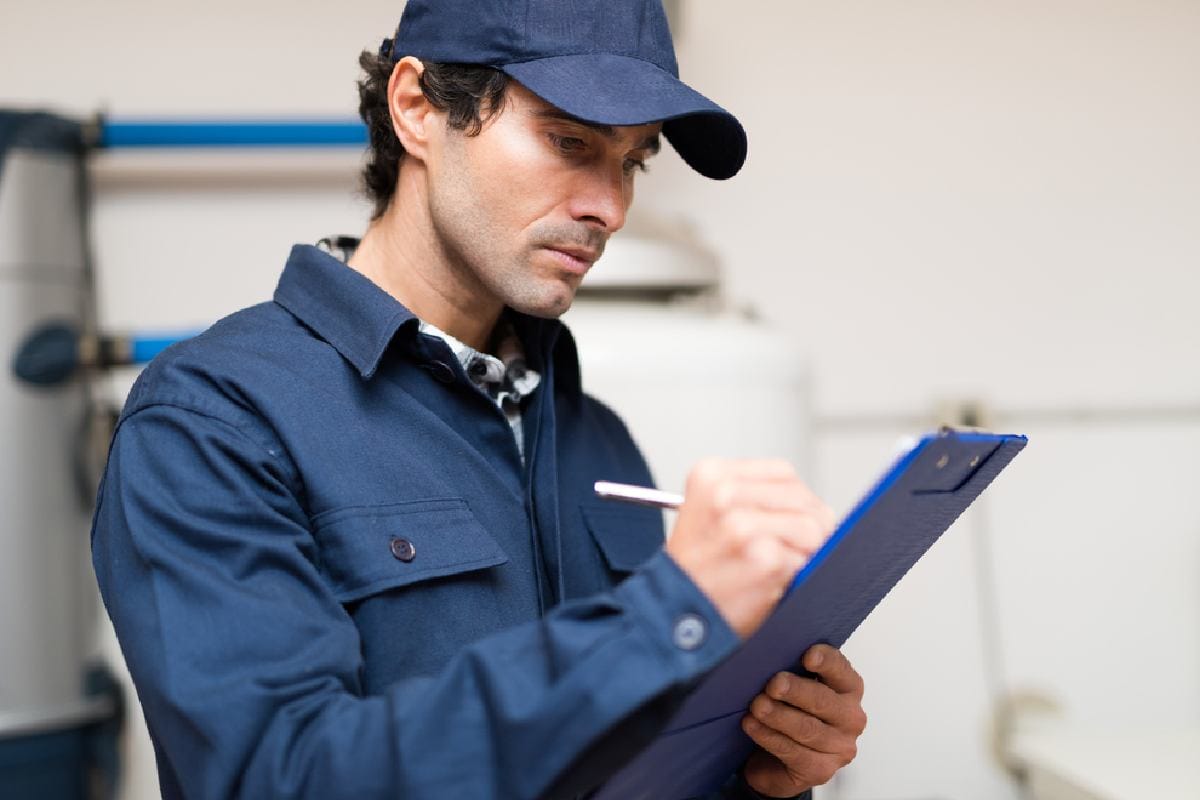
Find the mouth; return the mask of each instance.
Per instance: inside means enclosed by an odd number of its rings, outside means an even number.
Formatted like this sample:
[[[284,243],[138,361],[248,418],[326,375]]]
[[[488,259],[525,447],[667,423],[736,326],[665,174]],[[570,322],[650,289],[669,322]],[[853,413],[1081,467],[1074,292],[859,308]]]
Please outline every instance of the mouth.
[[[581,275],[585,274],[600,255],[599,251],[583,247],[567,246],[545,246],[545,250],[552,254],[559,264],[569,271]]]

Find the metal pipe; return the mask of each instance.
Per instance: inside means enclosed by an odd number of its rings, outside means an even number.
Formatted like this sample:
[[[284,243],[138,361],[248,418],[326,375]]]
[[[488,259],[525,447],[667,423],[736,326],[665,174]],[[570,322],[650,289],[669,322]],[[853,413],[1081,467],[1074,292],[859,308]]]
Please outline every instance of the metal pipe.
[[[289,148],[362,147],[368,142],[366,128],[360,121],[347,119],[311,120],[103,120],[98,125],[98,147],[104,149],[131,148]]]

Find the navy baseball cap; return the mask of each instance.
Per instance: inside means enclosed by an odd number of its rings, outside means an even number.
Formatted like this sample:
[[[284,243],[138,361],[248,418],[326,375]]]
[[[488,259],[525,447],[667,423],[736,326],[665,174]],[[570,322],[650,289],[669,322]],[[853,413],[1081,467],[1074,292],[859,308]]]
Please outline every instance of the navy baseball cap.
[[[433,63],[486,65],[503,71],[545,101],[582,121],[617,126],[663,122],[663,135],[692,168],[709,178],[724,180],[736,174],[746,160],[747,142],[745,131],[733,115],[679,80],[673,44],[661,0],[407,0],[395,37],[384,41],[379,53],[396,61],[408,55]]]

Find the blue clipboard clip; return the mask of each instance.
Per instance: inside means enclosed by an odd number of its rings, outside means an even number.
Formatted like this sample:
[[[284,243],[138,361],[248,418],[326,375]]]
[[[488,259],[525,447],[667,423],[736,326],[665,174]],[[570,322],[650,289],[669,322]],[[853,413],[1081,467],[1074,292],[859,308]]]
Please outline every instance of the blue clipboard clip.
[[[1027,437],[968,429],[943,428],[923,436],[901,454],[798,573],[777,608],[755,634],[702,681],[682,703],[658,737],[600,788],[593,800],[683,800],[715,791],[753,752],[753,744],[740,729],[740,719],[751,701],[778,670],[794,670],[802,655],[815,643],[841,646],[884,597],[1027,444]]]
[[[926,434],[909,443],[893,464],[842,521],[826,543],[796,575],[789,589],[789,593],[802,583],[858,524],[861,519],[882,502],[894,485],[903,482],[906,491],[917,497],[928,495],[958,495],[957,499],[964,502],[955,517],[962,513],[994,477],[1027,443],[1027,436],[995,434],[971,428],[952,428],[944,425],[939,431]],[[1007,456],[994,472],[987,468],[988,462],[1007,444]],[[983,470],[986,481],[973,493],[964,491]],[[931,545],[931,540],[918,557]],[[951,507],[957,507],[958,503],[950,502]],[[944,529],[934,536],[935,541]]]

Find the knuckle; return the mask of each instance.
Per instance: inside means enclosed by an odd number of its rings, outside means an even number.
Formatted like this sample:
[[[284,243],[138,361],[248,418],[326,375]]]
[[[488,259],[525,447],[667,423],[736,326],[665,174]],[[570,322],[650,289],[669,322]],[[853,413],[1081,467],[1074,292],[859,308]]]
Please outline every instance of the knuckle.
[[[844,664],[843,671],[850,686],[849,694],[858,699],[860,706],[865,690],[865,684],[861,675],[846,658],[842,656]]]
[[[807,552],[816,551],[820,543],[817,525],[811,516],[804,514],[798,516],[794,529],[797,545]]]
[[[808,742],[813,740],[818,736],[821,731],[822,725],[816,718],[808,714],[803,714],[795,721],[795,731],[797,740]]]
[[[823,659],[822,672],[826,672],[843,680],[849,679],[855,674],[848,660],[841,650],[823,642],[813,648]]]
[[[760,695],[751,703],[751,710],[754,716],[762,721],[771,718],[775,713],[774,704],[767,698]]]
[[[726,479],[718,482],[713,486],[710,501],[711,506],[714,512],[719,515],[729,514],[736,507],[737,493],[736,484]]]
[[[836,526],[836,515],[833,509],[823,502],[819,502],[818,514],[825,528],[831,533]]]
[[[689,473],[686,483],[688,490],[703,491],[717,482],[725,470],[723,461],[716,458],[705,458],[696,462]]]
[[[777,581],[785,581],[791,578],[798,569],[797,558],[773,540],[768,540],[769,544],[763,548],[770,556],[770,561],[762,566],[767,574]],[[804,559],[801,555],[800,560]]]
[[[819,517],[812,515],[808,515],[806,519],[807,525],[806,537],[809,544],[815,549],[819,549],[824,543],[829,536],[830,532],[824,523]]]
[[[732,536],[743,544],[748,551],[753,549],[760,537],[754,536],[756,526],[752,517],[743,511],[731,510],[724,515],[722,520],[724,529]]]
[[[803,710],[820,715],[825,713],[828,704],[824,696],[828,689],[817,680],[810,678],[804,678],[801,682],[802,694],[800,698]]]
[[[789,736],[780,736],[772,749],[773,754],[777,757],[786,762],[795,763],[801,759],[806,750]]]
[[[780,573],[779,564],[778,549],[770,539],[759,537],[747,538],[744,552],[746,560],[755,572],[762,575],[773,577]]]
[[[790,585],[791,581],[796,574],[808,561],[808,555],[778,546],[776,558],[771,575],[775,580],[786,586]]]
[[[868,724],[868,717],[866,713],[863,709],[859,708],[855,716],[853,727],[856,736],[861,735],[865,732]]]
[[[794,465],[786,459],[780,458],[769,458],[762,462],[771,470],[782,476],[794,477],[797,473]]]
[[[804,709],[815,716],[823,718],[831,716],[834,711],[834,704],[827,695],[827,692],[817,691],[812,691],[804,697]]]

